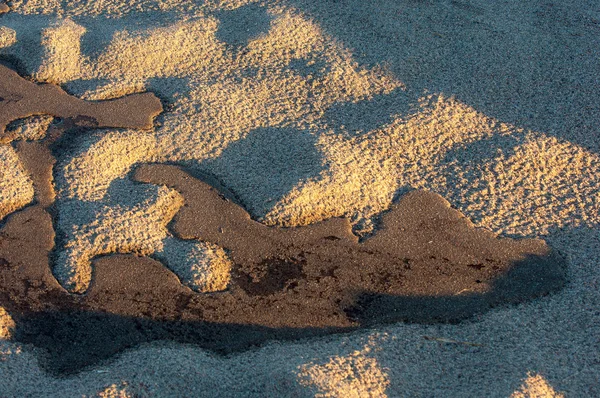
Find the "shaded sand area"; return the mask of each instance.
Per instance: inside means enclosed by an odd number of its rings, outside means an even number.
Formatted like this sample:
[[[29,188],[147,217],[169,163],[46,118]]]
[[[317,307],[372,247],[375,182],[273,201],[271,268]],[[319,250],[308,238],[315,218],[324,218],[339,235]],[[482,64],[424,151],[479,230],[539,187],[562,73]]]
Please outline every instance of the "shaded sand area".
[[[44,107],[27,113],[49,112],[66,120],[39,115],[8,124],[0,148],[0,202],[3,246],[16,257],[1,264],[5,307],[0,313],[0,395],[99,396],[598,396],[600,302],[598,261],[599,156],[598,59],[600,16],[592,1],[542,2],[391,1],[330,3],[305,0],[266,1],[116,0],[99,1],[13,0],[0,16],[0,59],[33,81],[57,84],[69,95],[88,101],[128,99],[156,94],[164,109],[149,130],[102,122]],[[193,198],[224,200],[196,177],[200,177],[227,197],[228,224],[251,231],[240,236],[213,224],[210,212]],[[301,258],[285,244],[300,238],[315,252]],[[567,286],[553,294],[511,306],[500,305],[544,294],[563,284],[565,257]],[[409,270],[384,263],[395,256],[414,264]],[[269,238],[255,245],[257,224]],[[167,166],[142,166],[148,163],[180,165],[188,174]],[[432,320],[457,320],[472,316],[458,323],[429,324]],[[309,238],[285,237],[301,229]],[[337,289],[346,282],[356,290],[350,293]],[[302,318],[306,304],[315,317]],[[380,270],[398,272],[381,279]],[[314,328],[298,334],[298,324]],[[537,239],[544,238],[560,258]],[[38,257],[19,263],[18,256]]]

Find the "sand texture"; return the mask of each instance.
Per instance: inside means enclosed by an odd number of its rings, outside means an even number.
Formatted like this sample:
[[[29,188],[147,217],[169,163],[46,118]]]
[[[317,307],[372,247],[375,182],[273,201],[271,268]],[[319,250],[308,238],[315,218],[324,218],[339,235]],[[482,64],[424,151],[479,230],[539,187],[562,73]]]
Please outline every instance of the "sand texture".
[[[183,287],[177,277],[169,272],[158,262],[131,256],[106,257],[94,263],[94,278],[84,297],[65,292],[51,274],[50,257],[54,235],[50,215],[38,205],[11,215],[2,231],[0,287],[5,297],[0,303],[18,319],[17,339],[47,349],[46,368],[51,373],[73,373],[141,342],[165,339],[193,343],[221,354],[247,349],[266,340],[306,337],[351,330],[379,323],[396,321],[423,322],[457,321],[504,303],[514,303],[559,289],[564,283],[564,260],[539,240],[496,239],[490,232],[477,229],[438,195],[418,190],[408,194],[384,216],[382,227],[377,233],[361,244],[353,234],[347,219],[333,219],[306,227],[290,228],[268,227],[252,220],[242,208],[219,195],[217,190],[173,166],[151,165],[136,170],[135,180],[175,187],[186,198],[186,205],[177,215],[172,227],[176,236],[183,239],[198,239],[225,249],[235,266],[223,270],[213,267],[207,270],[228,291],[203,296]],[[91,269],[78,270],[77,280],[91,279]],[[32,244],[31,235],[36,235],[37,244]]]
[[[6,126],[12,121],[39,114],[48,114],[59,117],[73,119],[75,125],[93,127],[124,127],[145,129],[152,128],[152,118],[162,111],[162,106],[157,98],[152,94],[143,94],[130,96],[118,100],[90,103],[68,95],[56,85],[38,85],[28,81],[21,77],[14,71],[4,65],[0,65],[0,110],[0,135],[4,135]],[[12,137],[3,137],[3,142],[10,142]]]
[[[600,85],[600,12],[595,1],[378,0],[374,1],[252,0],[0,0],[0,396],[136,396],[465,397],[575,397],[600,395],[600,311],[598,255],[600,251]]]

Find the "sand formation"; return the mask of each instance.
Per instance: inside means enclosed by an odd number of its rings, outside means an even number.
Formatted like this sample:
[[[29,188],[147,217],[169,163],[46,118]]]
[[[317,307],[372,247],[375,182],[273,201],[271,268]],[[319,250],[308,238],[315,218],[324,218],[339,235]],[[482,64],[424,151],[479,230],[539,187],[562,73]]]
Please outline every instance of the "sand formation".
[[[174,236],[182,241],[200,240],[226,249],[233,265],[227,291],[208,294],[197,293],[182,285],[179,278],[155,259],[130,255],[114,255],[94,260],[91,282],[83,295],[69,294],[51,272],[56,238],[51,215],[54,193],[51,181],[54,159],[49,144],[55,137],[40,142],[20,142],[16,149],[36,188],[36,204],[9,216],[0,232],[0,305],[15,319],[14,338],[48,349],[46,363],[53,372],[73,372],[141,342],[163,339],[191,342],[221,353],[245,349],[269,339],[304,337],[349,330],[379,322],[403,321],[420,322],[456,321],[506,302],[517,302],[553,291],[564,283],[564,260],[540,240],[499,239],[493,234],[475,227],[439,195],[423,191],[409,192],[384,215],[377,233],[359,243],[347,218],[334,218],[308,226],[292,228],[270,227],[255,221],[230,195],[172,165],[139,165],[132,178],[140,183],[161,185],[177,191],[185,201],[169,226]],[[1,87],[3,101],[9,101],[0,118],[4,123],[39,112],[70,118],[74,126],[95,127],[103,126],[150,127],[153,116],[161,110],[160,103],[151,93],[91,104],[72,98],[53,85],[38,86],[23,79],[6,67],[1,68],[6,78]],[[25,109],[17,112],[13,100]]]
[[[6,66],[0,64],[0,142],[10,141],[12,137],[3,137],[7,125],[12,121],[34,115],[43,114],[48,114],[58,117],[71,119],[75,125],[98,128],[103,127],[124,127],[146,129],[152,127],[152,118],[162,112],[162,106],[159,99],[151,93],[137,94],[128,96],[115,100],[96,102],[85,101],[69,95],[57,86],[50,84],[38,84],[28,81]]]
[[[184,239],[197,239],[215,244],[226,249],[235,266],[234,280],[249,296],[262,296],[294,290],[304,296],[322,296],[323,292],[328,292],[327,300],[333,300],[343,307],[353,304],[358,292],[393,295],[431,296],[484,293],[492,290],[495,279],[508,272],[519,263],[535,263],[542,271],[530,279],[531,284],[539,277],[546,282],[560,276],[561,272],[553,264],[561,262],[559,257],[541,240],[498,239],[489,231],[478,229],[439,195],[424,191],[414,191],[405,195],[400,201],[384,214],[378,232],[361,242],[353,233],[348,218],[334,218],[304,227],[286,228],[270,227],[253,220],[243,208],[221,194],[210,185],[189,175],[178,167],[165,165],[146,165],[138,168],[133,178],[137,181],[167,186],[175,189],[184,196],[186,203],[170,225],[175,236]],[[430,314],[423,314],[422,319],[434,319]]]
[[[404,321],[423,322],[456,321],[506,302],[517,302],[555,290],[564,284],[564,261],[541,241],[499,239],[488,232],[476,229],[441,197],[432,193],[416,191],[407,195],[387,213],[377,234],[361,243],[352,234],[347,219],[333,219],[313,226],[285,229],[265,226],[252,220],[244,210],[210,186],[174,166],[146,165],[139,168],[135,175],[137,181],[170,185],[184,194],[187,206],[177,214],[172,227],[176,235],[185,239],[201,238],[227,247],[235,264],[229,290],[220,293],[199,294],[183,286],[177,277],[159,262],[149,258],[125,255],[103,257],[94,261],[94,280],[85,295],[68,294],[50,272],[50,255],[55,243],[51,216],[39,206],[32,206],[11,216],[0,233],[0,305],[15,317],[17,339],[48,349],[45,365],[53,372],[73,372],[142,342],[163,339],[194,343],[220,353],[246,349],[267,340],[297,338],[351,330],[378,322]]]

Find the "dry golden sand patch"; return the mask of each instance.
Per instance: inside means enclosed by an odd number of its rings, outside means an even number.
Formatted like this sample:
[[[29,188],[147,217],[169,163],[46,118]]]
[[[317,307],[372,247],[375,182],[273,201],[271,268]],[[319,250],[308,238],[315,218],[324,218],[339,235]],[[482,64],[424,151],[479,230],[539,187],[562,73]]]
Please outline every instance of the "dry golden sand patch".
[[[155,252],[155,256],[176,273],[182,283],[196,291],[203,293],[216,292],[226,290],[231,280],[231,272],[233,264],[224,249],[214,244],[198,241],[183,241],[172,237],[168,237],[163,240],[162,248]]]
[[[387,397],[386,390],[390,383],[389,378],[385,372],[380,366],[375,358],[370,357],[369,354],[372,349],[368,344],[362,350],[354,352],[346,356],[337,356],[330,359],[327,363],[322,365],[311,363],[302,366],[298,374],[298,378],[301,385],[313,387],[317,390],[315,397],[325,398],[344,397]]]
[[[2,307],[0,307],[0,340],[7,340],[12,338],[16,325],[14,321],[8,312]]]
[[[478,214],[478,224],[510,234],[546,234],[554,228],[565,227],[593,226],[600,224],[600,156],[576,145],[540,133],[528,132],[520,136],[520,142],[516,143],[514,148],[502,148],[496,157],[481,163],[458,167],[452,165],[453,179],[456,184],[454,196],[463,204],[467,212]]]
[[[17,42],[16,33],[17,32],[12,29],[1,25],[0,30],[0,48],[7,47],[11,46]]]
[[[45,137],[48,129],[54,119],[54,116],[42,115],[37,116],[32,116],[15,122],[9,125],[6,130],[6,136],[9,136],[11,140],[39,140]]]
[[[100,206],[91,223],[73,226],[71,230],[65,230],[68,241],[59,255],[53,271],[63,286],[72,292],[81,293],[85,292],[90,284],[92,275],[91,262],[94,257],[114,253],[134,253],[140,255],[154,255],[177,274],[182,283],[199,292],[212,292],[224,290],[229,283],[232,264],[223,249],[214,245],[193,240],[183,241],[173,238],[167,229],[168,224],[184,203],[183,197],[175,191],[161,186],[157,191],[156,196],[152,195],[147,200],[132,207],[122,206]]]
[[[91,223],[83,225],[74,225],[72,230],[68,232],[69,240],[59,254],[54,270],[58,280],[70,291],[82,293],[88,288],[92,276],[91,261],[95,256],[113,253],[134,253],[142,255],[149,255],[163,249],[163,240],[169,235],[166,226],[183,204],[183,197],[173,190],[162,187],[157,189],[156,199],[150,199],[133,207],[116,207],[103,206],[98,210],[95,218]]]
[[[86,29],[67,18],[56,22],[42,32],[42,39],[41,43],[45,51],[43,62],[37,72],[34,76],[37,80],[56,84],[60,84],[77,78],[81,75],[81,71],[85,64],[85,60],[82,59],[80,41]]]
[[[15,150],[9,145],[2,145],[0,148],[0,221],[9,214],[28,204],[33,200],[34,194],[33,183],[24,168]]]
[[[333,132],[321,136],[319,144],[329,166],[322,174],[321,178],[296,187],[264,219],[270,223],[282,222],[286,225],[300,225],[309,224],[326,218],[349,215],[365,220],[387,209],[398,189],[407,187],[427,189],[429,180],[436,172],[437,163],[443,154],[457,144],[472,142],[490,136],[496,132],[510,129],[508,125],[499,124],[473,109],[452,98],[442,96],[437,97],[431,96],[422,98],[415,114],[397,116],[392,122],[377,129],[355,137]]]
[[[113,384],[107,387],[98,393],[96,397],[103,398],[132,398],[135,396],[130,390],[126,382],[121,382],[119,385]]]
[[[134,81],[144,81],[149,78],[160,77],[182,77],[191,75],[204,78],[214,77],[217,72],[227,67],[230,61],[225,53],[224,46],[215,39],[215,34],[218,24],[214,18],[201,18],[188,22],[179,22],[167,27],[154,28],[144,32],[134,32],[124,31],[116,32],[110,44],[98,58],[89,74],[108,79],[118,79],[125,82]],[[85,77],[85,71],[81,74]]]
[[[555,391],[541,375],[529,373],[527,378],[524,381],[521,387],[510,396],[510,398],[564,398],[564,395]]]
[[[154,137],[146,132],[132,131],[124,132],[107,132],[101,140],[91,145],[85,154],[73,157],[69,163],[65,165],[63,171],[66,184],[60,185],[62,198],[77,199],[87,201],[99,201],[104,198],[111,183],[115,178],[125,176],[134,164],[151,160],[156,153],[156,142]]]
[[[353,137],[332,133],[321,136],[320,144],[329,167],[319,178],[297,186],[265,216],[267,222],[288,225],[308,224],[331,217],[348,215],[361,225],[359,232],[367,233],[372,231],[373,225],[370,218],[387,209],[397,191],[405,189],[423,189],[435,191],[448,199],[478,224],[498,232],[517,234],[535,234],[546,233],[553,228],[565,226],[594,225],[599,223],[600,197],[600,157],[576,145],[539,133],[527,131],[499,122],[452,98],[442,96],[435,99],[431,97],[423,101],[415,114],[396,119],[388,125],[358,137]],[[468,158],[474,155],[468,145],[495,139],[499,137],[514,137],[514,146],[496,148],[499,155],[465,164],[446,158],[449,152],[459,153]]]

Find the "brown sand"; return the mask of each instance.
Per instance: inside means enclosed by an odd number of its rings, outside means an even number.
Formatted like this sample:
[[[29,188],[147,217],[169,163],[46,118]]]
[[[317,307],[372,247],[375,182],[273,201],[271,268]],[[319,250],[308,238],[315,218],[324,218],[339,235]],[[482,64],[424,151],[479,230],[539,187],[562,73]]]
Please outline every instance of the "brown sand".
[[[39,85],[26,80],[9,68],[0,64],[0,142],[9,142],[14,138],[3,135],[7,125],[12,121],[39,114],[48,114],[59,117],[72,119],[76,125],[90,127],[125,127],[147,129],[152,127],[153,118],[162,111],[162,106],[158,98],[150,93],[127,96],[117,100],[97,102],[87,102],[69,95],[57,86],[53,85]]]
[[[379,232],[360,244],[352,233],[348,219],[335,219],[309,226],[289,229],[268,227],[252,220],[247,212],[222,196],[214,188],[173,166],[151,165],[136,170],[135,179],[146,183],[167,184],[183,194],[187,202],[171,225],[176,235],[184,239],[199,239],[226,248],[235,265],[228,291],[211,295],[194,293],[180,284],[179,279],[156,261],[130,256],[106,257],[95,262],[93,283],[84,296],[69,295],[51,274],[50,254],[54,246],[54,232],[51,218],[41,204],[51,199],[49,194],[40,195],[39,204],[10,216],[0,233],[0,289],[3,293],[0,303],[17,321],[15,339],[47,349],[45,360],[49,372],[74,372],[141,342],[163,339],[190,342],[221,353],[245,349],[269,339],[294,338],[338,332],[385,321],[437,322],[457,321],[505,302],[517,302],[553,291],[562,286],[564,279],[564,262],[541,241],[498,239],[489,232],[477,229],[438,195],[416,191],[407,195],[385,215]],[[47,156],[47,152],[36,144],[20,147],[25,159]],[[49,160],[44,167],[35,166],[29,173],[45,176],[53,163]]]

